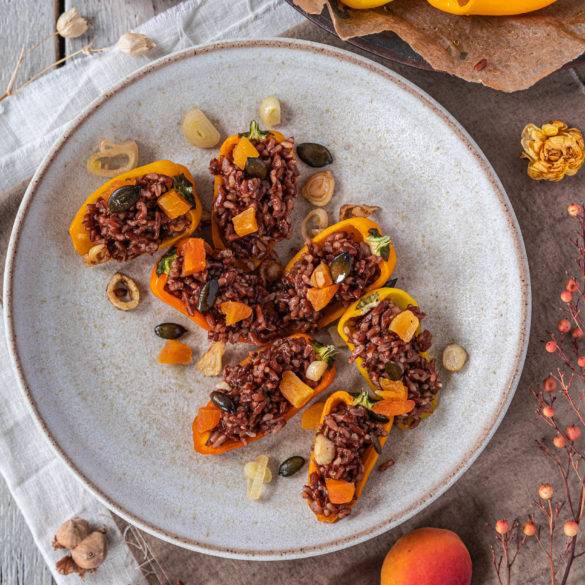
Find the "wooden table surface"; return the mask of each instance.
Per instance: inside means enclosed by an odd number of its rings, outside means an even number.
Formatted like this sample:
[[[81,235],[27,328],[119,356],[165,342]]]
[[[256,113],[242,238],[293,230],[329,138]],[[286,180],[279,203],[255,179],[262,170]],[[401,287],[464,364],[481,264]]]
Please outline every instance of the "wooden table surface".
[[[526,245],[530,265],[533,295],[533,317],[531,341],[522,380],[509,412],[487,449],[458,483],[423,512],[397,529],[351,549],[323,557],[290,562],[258,563],[218,559],[172,547],[153,538],[147,538],[172,579],[181,579],[188,585],[259,585],[285,578],[287,585],[334,584],[373,585],[378,582],[379,567],[386,551],[399,534],[421,525],[441,526],[457,531],[468,545],[474,559],[474,585],[496,585],[496,580],[489,567],[489,545],[493,540],[493,520],[498,517],[529,513],[537,483],[556,479],[552,469],[537,455],[532,442],[545,431],[535,423],[528,387],[539,383],[553,364],[543,351],[541,340],[558,319],[557,296],[572,251],[568,239],[574,228],[564,212],[567,203],[585,194],[585,173],[557,184],[536,184],[525,176],[525,163],[518,158],[520,129],[527,122],[541,123],[558,117],[585,129],[585,66],[560,71],[525,92],[503,94],[434,72],[425,72],[389,65],[425,90],[452,112],[479,144],[501,178],[517,214]],[[31,44],[50,34],[61,11],[74,5],[91,20],[96,47],[114,44],[119,35],[179,1],[173,0],[0,0],[0,87],[5,86],[22,43]],[[53,582],[19,512],[0,478],[0,585],[49,585]],[[30,57],[23,71],[23,80],[56,59],[81,47],[84,41],[49,42]],[[12,222],[22,193],[0,202],[0,263],[2,267]],[[547,583],[540,571],[541,561],[534,549],[524,555],[519,567],[522,578],[514,582],[519,585]],[[345,45],[307,23],[292,31],[291,35],[341,46]],[[570,584],[585,583],[585,562],[579,563]]]

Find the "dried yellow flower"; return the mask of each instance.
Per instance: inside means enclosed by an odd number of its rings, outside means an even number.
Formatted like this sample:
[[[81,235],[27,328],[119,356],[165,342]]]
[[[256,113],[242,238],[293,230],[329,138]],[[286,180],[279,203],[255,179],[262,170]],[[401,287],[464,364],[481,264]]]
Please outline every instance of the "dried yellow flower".
[[[127,32],[121,36],[116,45],[119,50],[131,56],[137,56],[142,55],[148,52],[156,46],[156,44],[152,39],[145,35],[139,33]]]
[[[74,7],[61,14],[56,23],[56,29],[59,35],[65,38],[76,38],[84,34],[88,28],[87,20],[79,15],[77,8]]]
[[[521,143],[524,150],[522,157],[529,159],[528,176],[535,180],[561,181],[565,175],[574,176],[585,161],[585,144],[581,131],[576,128],[568,128],[567,124],[557,120],[539,127],[532,124],[526,125],[521,135]]]

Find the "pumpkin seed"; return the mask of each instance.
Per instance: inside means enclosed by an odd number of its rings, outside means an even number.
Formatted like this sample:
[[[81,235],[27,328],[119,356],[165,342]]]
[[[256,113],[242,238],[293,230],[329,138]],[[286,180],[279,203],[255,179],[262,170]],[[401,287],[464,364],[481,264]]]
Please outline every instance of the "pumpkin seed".
[[[265,179],[268,175],[268,170],[266,165],[260,158],[256,157],[248,157],[246,161],[245,169],[245,173],[249,176],[254,178]]]
[[[369,409],[368,413],[371,419],[375,422],[384,424],[388,423],[390,419],[386,416]]]
[[[279,475],[285,477],[289,477],[293,475],[299,471],[303,467],[305,463],[305,459],[300,456],[292,456],[281,463],[278,471]]]
[[[400,363],[393,361],[388,361],[385,366],[385,371],[391,381],[397,381],[401,379],[404,373],[403,367]]]
[[[382,452],[382,447],[379,440],[378,436],[374,434],[371,434],[370,436],[372,443],[373,446],[376,452],[379,454]]]
[[[200,313],[204,313],[208,311],[214,304],[216,299],[219,288],[218,280],[214,278],[208,281],[202,288],[200,293],[197,307]]]
[[[141,186],[136,185],[127,185],[117,189],[113,192],[108,200],[108,207],[111,212],[118,213],[127,211],[133,207],[136,204],[140,197]]]
[[[352,258],[348,252],[343,252],[334,258],[331,263],[330,268],[331,276],[334,284],[338,284],[344,281],[349,274],[351,270],[352,266]]]
[[[297,153],[300,159],[308,165],[316,168],[325,166],[333,162],[333,158],[330,152],[326,147],[316,143],[302,143],[297,146]]]
[[[160,324],[155,327],[155,334],[160,337],[164,339],[177,339],[186,333],[187,329],[179,324],[169,322],[165,322]]]
[[[390,278],[384,285],[385,288],[395,288],[398,280],[397,276],[393,278]]]
[[[223,411],[231,414],[235,414],[237,409],[235,403],[231,397],[224,393],[219,391],[213,391],[210,396],[211,402]]]

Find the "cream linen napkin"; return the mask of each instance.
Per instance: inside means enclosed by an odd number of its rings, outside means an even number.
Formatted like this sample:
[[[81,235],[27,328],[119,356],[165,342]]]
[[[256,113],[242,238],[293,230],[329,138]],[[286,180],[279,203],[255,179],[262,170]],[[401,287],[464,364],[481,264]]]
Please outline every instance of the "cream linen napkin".
[[[158,48],[149,57],[132,58],[115,50],[78,60],[42,78],[0,104],[0,194],[9,192],[28,180],[54,141],[58,139],[78,113],[115,83],[153,59],[198,44],[235,38],[278,36],[301,21],[301,17],[280,0],[189,0],[159,15],[137,29],[155,40]],[[63,577],[55,572],[55,562],[63,553],[52,549],[51,543],[54,532],[61,522],[73,515],[79,515],[106,526],[109,534],[110,550],[107,560],[96,573],[85,577],[84,584],[137,585],[145,583],[138,565],[106,508],[81,486],[68,468],[54,452],[36,425],[16,384],[6,346],[3,327],[0,325],[0,442],[0,470],[33,535],[34,539],[59,585],[75,583],[78,577]]]

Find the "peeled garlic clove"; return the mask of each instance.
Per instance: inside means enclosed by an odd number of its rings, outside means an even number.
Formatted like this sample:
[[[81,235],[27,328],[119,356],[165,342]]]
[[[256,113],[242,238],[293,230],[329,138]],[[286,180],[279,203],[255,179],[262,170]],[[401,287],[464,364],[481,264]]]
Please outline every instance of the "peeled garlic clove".
[[[275,127],[281,123],[281,105],[279,99],[275,96],[269,96],[262,100],[259,107],[259,116],[266,127]]]
[[[314,381],[319,381],[322,377],[327,369],[327,362],[320,360],[315,360],[309,364],[305,374],[307,379]]]
[[[315,460],[318,465],[328,465],[334,460],[336,452],[334,443],[323,434],[319,433],[316,437],[313,451]]]
[[[465,349],[459,345],[453,343],[446,346],[443,351],[442,358],[443,365],[448,371],[457,372],[461,370],[465,365],[468,359],[468,355]]]
[[[212,148],[217,145],[220,140],[220,135],[218,130],[201,110],[197,108],[192,108],[186,112],[183,118],[182,125],[182,132],[185,138],[193,145],[200,148]]]
[[[301,233],[304,241],[310,240],[328,226],[328,217],[327,212],[323,209],[312,209],[303,220],[301,224]]]
[[[103,562],[107,554],[107,539],[105,533],[98,531],[94,531],[71,551],[71,556],[78,567],[88,570],[92,570],[98,568]]]
[[[318,172],[308,177],[301,190],[302,195],[312,204],[318,206],[324,206],[329,203],[333,195],[335,187],[335,182],[333,174],[329,171],[321,171],[323,172]]]

